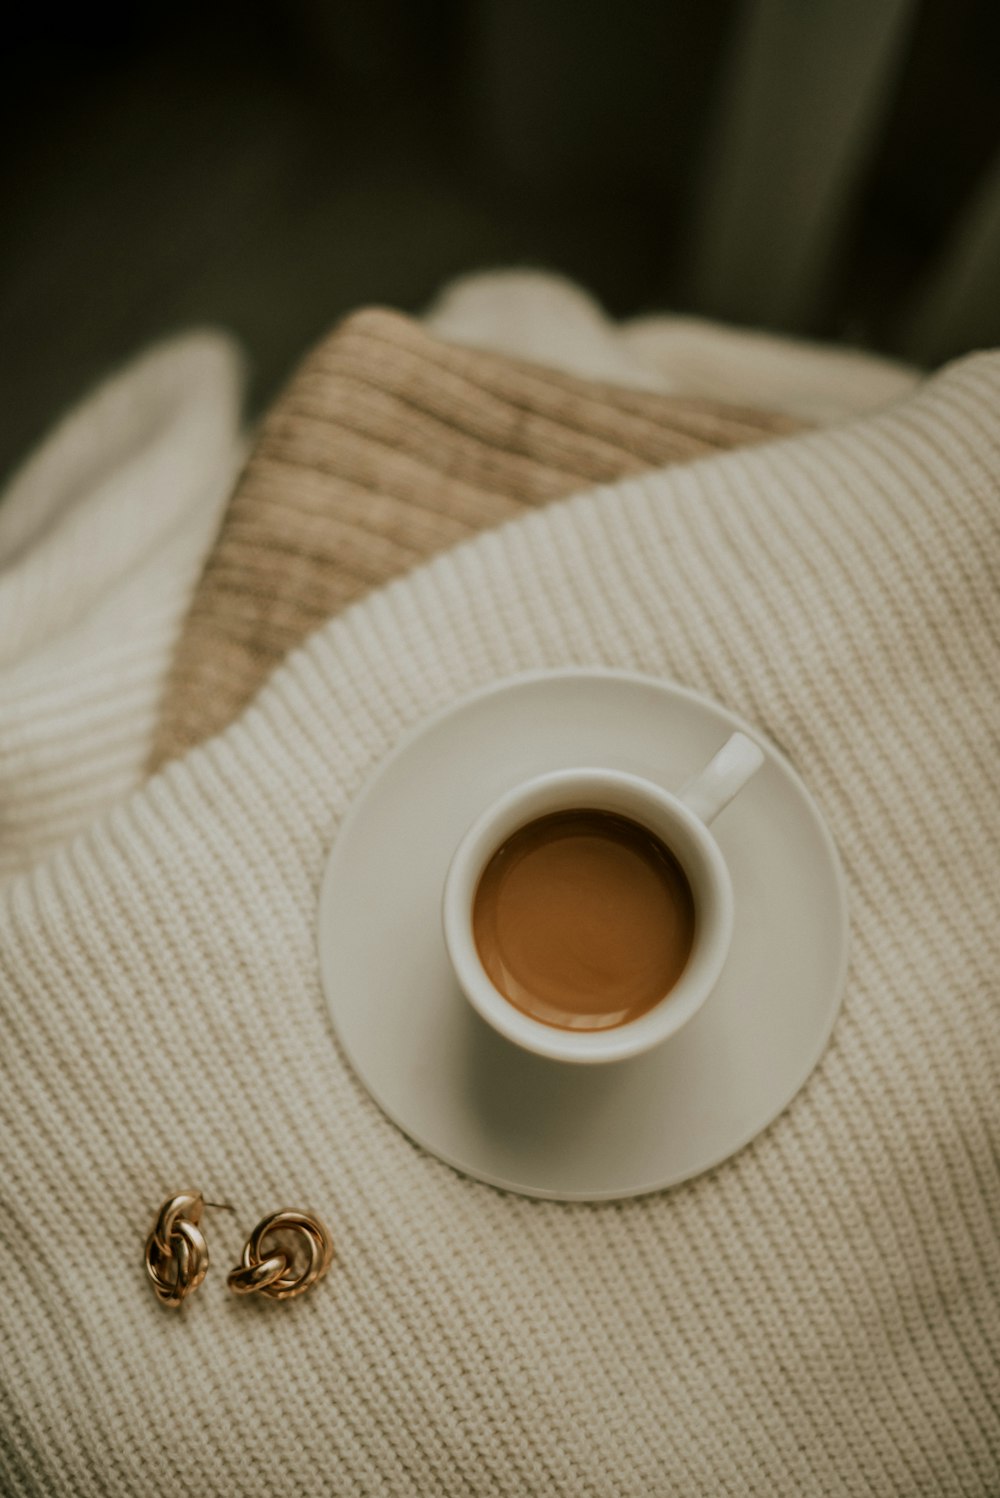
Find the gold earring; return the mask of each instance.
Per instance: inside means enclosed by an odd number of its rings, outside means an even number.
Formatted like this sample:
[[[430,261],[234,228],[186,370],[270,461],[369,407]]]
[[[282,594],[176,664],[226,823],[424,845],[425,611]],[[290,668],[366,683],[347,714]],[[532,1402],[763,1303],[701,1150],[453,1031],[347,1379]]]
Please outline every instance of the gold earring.
[[[146,1242],[145,1253],[146,1269],[158,1299],[167,1306],[178,1308],[186,1296],[196,1291],[205,1278],[209,1263],[207,1243],[199,1225],[204,1204],[201,1192],[183,1191],[166,1200],[161,1207],[153,1230]]]
[[[311,1214],[292,1210],[282,1210],[267,1216],[258,1223],[243,1248],[241,1264],[230,1272],[227,1282],[230,1290],[237,1295],[261,1294],[276,1300],[290,1299],[302,1294],[327,1273],[333,1258],[332,1236],[321,1220]],[[262,1246],[271,1234],[286,1234],[285,1239],[268,1250]],[[293,1237],[299,1253],[287,1246]]]
[[[179,1307],[186,1296],[196,1291],[203,1282],[209,1266],[209,1255],[206,1239],[199,1226],[204,1206],[217,1207],[230,1211],[235,1210],[227,1204],[206,1202],[200,1192],[184,1191],[169,1198],[162,1204],[153,1230],[146,1242],[145,1251],[146,1270],[158,1299],[168,1307]]]

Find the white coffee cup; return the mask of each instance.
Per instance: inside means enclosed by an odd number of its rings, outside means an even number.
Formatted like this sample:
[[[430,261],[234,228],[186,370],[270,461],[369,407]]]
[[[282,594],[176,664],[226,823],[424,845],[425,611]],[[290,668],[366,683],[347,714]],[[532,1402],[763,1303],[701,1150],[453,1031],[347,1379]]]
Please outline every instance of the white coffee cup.
[[[675,794],[638,775],[601,768],[571,768],[544,774],[513,788],[482,813],[467,831],[453,855],[445,881],[442,910],[445,943],[459,983],[467,999],[486,1022],[515,1045],[547,1058],[580,1063],[608,1062],[638,1055],[672,1036],[699,1010],[720,976],[731,941],[733,921],[732,885],[725,859],[708,826],[764,762],[763,752],[745,733],[735,732],[701,772]],[[695,922],[692,949],[681,975],[660,1001],[638,1018],[614,1028],[596,1031],[561,1029],[532,1018],[509,1001],[492,983],[479,956],[473,933],[473,906],[480,877],[494,853],[514,832],[544,815],[573,808],[620,813],[640,824],[664,842],[681,864],[694,897]]]

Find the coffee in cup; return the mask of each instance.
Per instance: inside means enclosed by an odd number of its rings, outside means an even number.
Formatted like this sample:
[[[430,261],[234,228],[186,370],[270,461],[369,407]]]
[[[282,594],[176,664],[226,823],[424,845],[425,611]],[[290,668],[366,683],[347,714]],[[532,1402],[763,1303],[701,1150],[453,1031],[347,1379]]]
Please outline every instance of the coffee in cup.
[[[680,862],[662,840],[642,824],[615,812],[573,807],[542,816],[516,830],[493,854],[480,877],[473,903],[473,933],[482,966],[495,988],[523,1013],[543,1023],[571,1030],[606,1030],[635,1020],[665,998],[683,972],[693,945],[695,922],[694,895]]]

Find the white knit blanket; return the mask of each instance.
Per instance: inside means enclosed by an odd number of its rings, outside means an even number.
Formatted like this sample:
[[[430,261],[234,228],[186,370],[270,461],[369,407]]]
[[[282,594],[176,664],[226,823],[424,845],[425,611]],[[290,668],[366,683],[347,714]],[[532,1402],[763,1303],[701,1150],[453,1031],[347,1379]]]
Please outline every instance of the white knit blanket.
[[[166,772],[5,892],[0,903],[0,1113],[5,1157],[0,1306],[0,1484],[6,1494],[444,1494],[997,1494],[1000,1441],[997,924],[996,920],[1000,355],[966,360],[877,418],[626,483],[534,514],[443,557],[334,620],[284,666],[240,722]],[[734,1160],[684,1187],[643,1200],[596,1206],[526,1201],[466,1180],[410,1144],[371,1103],[337,1050],[318,983],[314,925],[318,880],[341,817],[373,768],[407,726],[478,683],[528,667],[599,662],[658,673],[715,695],[782,743],[818,798],[843,853],[853,914],[853,959],[845,1005],[823,1062],[785,1115]],[[338,1257],[328,1281],[296,1303],[253,1305],[226,1296],[224,1276],[255,1219],[280,1205],[312,1206],[332,1222]],[[142,1244],[161,1198],[188,1184],[239,1209],[207,1220],[213,1269],[181,1314],[164,1311],[143,1281]]]
[[[154,346],[100,386],[61,422],[0,495],[0,880],[25,869],[139,784],[176,635],[242,457],[240,426],[242,360],[234,340],[217,333],[195,331]]]

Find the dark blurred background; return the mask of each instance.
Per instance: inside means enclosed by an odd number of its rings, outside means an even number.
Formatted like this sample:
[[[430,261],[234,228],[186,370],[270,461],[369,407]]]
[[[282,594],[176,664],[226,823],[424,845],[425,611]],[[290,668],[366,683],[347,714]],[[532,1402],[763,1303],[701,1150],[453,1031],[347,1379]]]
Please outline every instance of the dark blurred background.
[[[0,252],[0,471],[5,472],[96,377],[158,335],[200,322],[226,326],[250,352],[252,407],[260,409],[308,346],[348,309],[370,301],[417,311],[455,274],[508,263],[552,267],[581,282],[616,316],[669,309],[874,348],[929,365],[1000,339],[1000,7],[995,0],[452,0],[245,0],[238,5],[176,1],[168,8],[94,2],[71,10],[40,3],[7,16],[3,75],[3,231]]]

